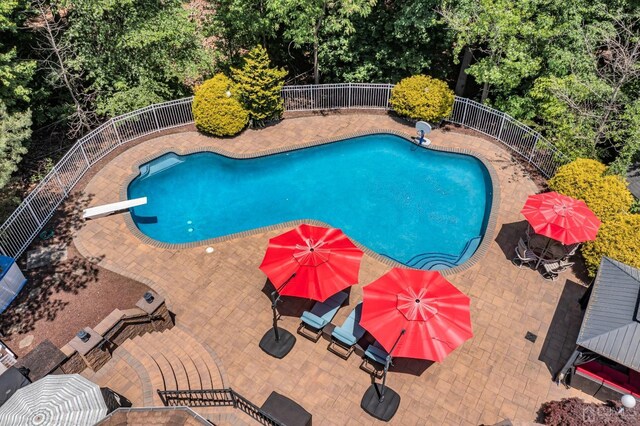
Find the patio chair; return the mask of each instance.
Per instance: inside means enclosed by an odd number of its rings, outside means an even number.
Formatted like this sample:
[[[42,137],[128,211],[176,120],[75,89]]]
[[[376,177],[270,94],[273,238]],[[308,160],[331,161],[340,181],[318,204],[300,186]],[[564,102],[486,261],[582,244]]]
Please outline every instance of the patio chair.
[[[538,259],[532,250],[527,247],[527,245],[521,237],[518,242],[518,245],[515,249],[516,257],[512,259],[512,263],[520,268],[521,268],[525,265],[531,267]]]
[[[574,255],[580,245],[580,243],[576,243],[571,245],[566,246],[566,257],[569,257]]]
[[[384,370],[387,359],[388,354],[384,348],[377,341],[368,346],[364,353],[363,360],[360,366],[361,369],[371,374],[380,375]],[[366,368],[367,366],[371,366],[371,369]],[[393,365],[392,361],[390,365]]]
[[[362,307],[362,302],[359,302],[354,308],[341,326],[336,327],[332,332],[331,337],[331,341],[327,349],[346,360],[354,350],[357,342],[365,334],[366,330],[360,326],[359,322],[360,322]]]
[[[315,342],[317,342],[322,334],[323,329],[335,316],[343,302],[348,298],[348,294],[344,292],[340,292],[328,298],[325,302],[317,302],[310,311],[304,311],[301,317],[301,323],[297,331],[297,333]]]
[[[554,281],[557,280],[560,273],[564,272],[575,264],[572,262],[567,262],[563,260],[558,261],[542,263],[546,273],[543,273],[543,278]]]

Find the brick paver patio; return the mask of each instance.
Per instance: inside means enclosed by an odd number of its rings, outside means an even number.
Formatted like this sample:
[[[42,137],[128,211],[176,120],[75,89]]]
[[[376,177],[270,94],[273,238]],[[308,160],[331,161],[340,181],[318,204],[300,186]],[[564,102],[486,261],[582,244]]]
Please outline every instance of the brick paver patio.
[[[553,384],[552,375],[572,350],[581,315],[575,300],[585,291],[577,278],[568,272],[557,282],[544,281],[535,271],[517,268],[509,262],[518,239],[525,232],[519,212],[527,196],[539,189],[505,149],[488,140],[456,132],[437,130],[430,136],[434,144],[473,150],[488,159],[498,174],[501,198],[495,235],[487,254],[476,266],[447,278],[472,298],[471,311],[475,336],[438,365],[398,358],[387,383],[402,395],[402,403],[391,424],[492,424],[507,418],[523,422],[534,422],[541,402],[582,394]],[[277,230],[213,244],[215,252],[207,254],[204,246],[182,249],[164,249],[141,242],[127,227],[122,214],[87,222],[74,239],[81,254],[101,259],[100,266],[144,282],[166,297],[179,325],[217,352],[230,387],[260,405],[273,389],[294,399],[314,415],[314,425],[372,424],[376,422],[359,408],[360,398],[371,382],[369,375],[358,368],[361,359],[353,355],[347,362],[327,351],[324,339],[315,344],[299,336],[293,350],[283,361],[271,358],[258,349],[258,341],[271,324],[271,311],[265,277],[258,268],[269,238],[281,232]],[[261,130],[249,130],[237,137],[226,139],[207,138],[193,131],[158,137],[129,149],[105,166],[89,183],[84,192],[95,195],[91,205],[119,201],[122,186],[140,160],[170,149],[180,153],[203,147],[211,147],[240,154],[290,146],[371,129],[387,129],[414,134],[412,127],[385,115],[323,115],[290,119]],[[352,288],[349,305],[353,306],[362,296],[361,286],[373,281],[390,268],[369,256],[364,257],[361,269],[361,284]],[[295,333],[301,311],[312,303],[289,298],[282,306],[282,326]],[[341,323],[350,310],[349,306],[340,311],[334,322]],[[524,339],[528,330],[538,336],[534,344]]]

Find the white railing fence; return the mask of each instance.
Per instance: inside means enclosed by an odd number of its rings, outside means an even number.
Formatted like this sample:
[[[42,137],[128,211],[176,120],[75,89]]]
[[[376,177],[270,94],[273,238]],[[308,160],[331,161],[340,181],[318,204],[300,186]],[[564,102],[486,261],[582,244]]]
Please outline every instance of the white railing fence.
[[[77,141],[71,148],[7,219],[0,227],[0,253],[16,258],[20,256],[53,215],[58,207],[90,167],[116,148],[133,140],[150,134],[193,123],[192,97],[149,106],[109,120]],[[549,178],[559,166],[568,160],[539,134],[506,114],[465,98],[456,97],[452,114],[447,121],[471,128],[498,140],[523,157]],[[373,109],[390,110],[389,101],[393,84],[372,84],[346,83],[335,84],[296,86],[285,86],[281,91],[286,111],[306,111],[336,109]]]

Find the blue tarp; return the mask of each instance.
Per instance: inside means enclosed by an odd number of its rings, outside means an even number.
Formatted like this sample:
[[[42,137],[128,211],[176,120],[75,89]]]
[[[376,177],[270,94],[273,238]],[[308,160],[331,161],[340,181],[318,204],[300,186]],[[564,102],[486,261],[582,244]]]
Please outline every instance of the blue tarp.
[[[4,311],[11,303],[19,293],[26,283],[24,276],[16,264],[13,258],[4,256],[0,256],[0,313]]]

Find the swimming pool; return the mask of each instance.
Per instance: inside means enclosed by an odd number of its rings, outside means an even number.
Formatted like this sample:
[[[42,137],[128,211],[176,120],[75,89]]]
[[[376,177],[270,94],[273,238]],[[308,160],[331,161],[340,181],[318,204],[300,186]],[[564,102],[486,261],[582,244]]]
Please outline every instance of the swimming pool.
[[[128,198],[148,197],[148,204],[132,209],[132,219],[139,230],[152,239],[167,243],[185,243],[205,240],[294,220],[314,219],[342,229],[349,236],[373,251],[412,267],[427,269],[443,269],[461,264],[474,253],[484,234],[492,204],[492,185],[490,175],[482,162],[473,156],[421,148],[398,136],[387,134],[375,134],[252,159],[235,159],[208,152],[181,156],[169,153],[141,166],[139,175],[128,186]]]

